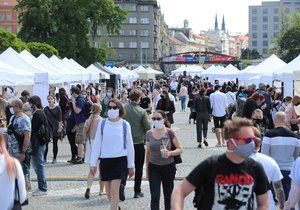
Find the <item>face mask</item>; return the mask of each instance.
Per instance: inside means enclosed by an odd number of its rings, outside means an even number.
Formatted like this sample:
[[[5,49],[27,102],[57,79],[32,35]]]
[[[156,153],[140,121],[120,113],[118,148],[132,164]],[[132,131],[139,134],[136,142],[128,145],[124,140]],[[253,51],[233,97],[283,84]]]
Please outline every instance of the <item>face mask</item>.
[[[156,129],[160,129],[164,127],[164,125],[163,120],[159,120],[158,122],[158,120],[154,120],[153,123],[154,128]]]
[[[12,108],[14,107],[10,107],[9,109],[10,113],[14,115],[15,113],[14,109]]]
[[[231,139],[232,143],[234,144],[236,148],[234,149],[234,153],[235,153],[241,157],[241,158],[245,158],[245,159],[250,157],[253,152],[254,148],[255,150],[255,145],[253,141],[245,145],[236,145],[238,144],[234,141],[236,140]]]
[[[124,98],[128,99],[126,98],[128,98],[128,94],[124,94]]]
[[[109,109],[107,115],[108,113],[108,117],[112,119],[115,119],[119,117],[119,109],[113,110],[115,109]]]
[[[33,112],[34,111],[34,107],[36,106],[32,105],[28,107],[29,109],[29,111]]]
[[[111,92],[107,92],[107,96],[111,98],[112,97],[112,93]]]

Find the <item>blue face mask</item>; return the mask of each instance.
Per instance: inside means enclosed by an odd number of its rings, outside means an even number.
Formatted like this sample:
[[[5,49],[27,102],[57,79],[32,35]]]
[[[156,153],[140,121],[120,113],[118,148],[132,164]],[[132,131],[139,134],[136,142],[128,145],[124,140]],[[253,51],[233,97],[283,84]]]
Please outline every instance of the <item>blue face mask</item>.
[[[250,157],[252,155],[254,148],[255,150],[255,145],[253,141],[245,145],[239,145],[234,141],[236,140],[232,139],[231,140],[235,146],[236,147],[233,152],[240,156],[241,158],[245,158],[245,159]]]
[[[112,97],[112,93],[111,92],[107,92],[107,96],[111,98]]]

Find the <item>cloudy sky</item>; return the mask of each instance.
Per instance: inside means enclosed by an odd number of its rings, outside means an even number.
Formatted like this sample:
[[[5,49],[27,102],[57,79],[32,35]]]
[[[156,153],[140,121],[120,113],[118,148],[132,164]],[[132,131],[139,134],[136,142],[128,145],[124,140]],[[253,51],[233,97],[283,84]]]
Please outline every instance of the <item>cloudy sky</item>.
[[[199,33],[200,30],[205,30],[210,29],[214,27],[215,14],[218,14],[219,29],[221,26],[223,13],[225,17],[226,28],[231,32],[237,32],[248,33],[248,5],[261,5],[261,0],[158,0],[158,1],[165,16],[166,21],[169,27],[183,27],[183,20],[186,19],[189,21],[189,25],[193,30],[195,32]],[[264,0],[267,1],[272,1],[270,0]]]

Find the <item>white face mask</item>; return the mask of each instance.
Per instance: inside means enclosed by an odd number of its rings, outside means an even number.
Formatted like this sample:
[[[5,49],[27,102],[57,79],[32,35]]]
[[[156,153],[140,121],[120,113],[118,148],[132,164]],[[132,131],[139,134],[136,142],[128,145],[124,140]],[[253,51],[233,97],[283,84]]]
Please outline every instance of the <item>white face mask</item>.
[[[10,113],[14,115],[15,113],[14,109],[12,108],[14,107],[10,107],[9,109]]]
[[[119,109],[113,110],[115,109],[109,109],[107,114],[109,118],[114,119],[118,118],[119,116]]]
[[[165,126],[163,120],[159,120],[158,122],[158,120],[154,120],[153,123],[154,128],[156,129],[160,129],[164,127]]]

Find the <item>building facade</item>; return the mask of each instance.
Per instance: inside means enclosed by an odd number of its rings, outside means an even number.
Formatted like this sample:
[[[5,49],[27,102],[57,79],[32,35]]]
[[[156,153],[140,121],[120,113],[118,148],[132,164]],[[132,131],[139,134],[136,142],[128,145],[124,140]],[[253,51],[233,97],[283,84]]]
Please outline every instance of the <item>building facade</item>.
[[[14,11],[14,8],[17,4],[17,0],[0,0],[0,28],[5,29],[15,34],[19,31],[20,28],[18,20],[18,15],[16,11]]]
[[[114,60],[133,68],[139,65],[152,65],[159,64],[159,59],[164,55],[169,55],[168,27],[164,20],[164,18],[158,5],[156,0],[115,0],[115,3],[119,5],[122,10],[127,10],[128,12],[127,18],[123,23],[118,35],[112,35],[108,34],[105,28],[99,28],[96,37],[91,38],[95,47],[100,47],[101,41],[106,40],[109,48],[113,49],[115,51]]]
[[[252,50],[257,50],[261,55],[266,56],[268,55],[269,51],[272,47],[273,39],[277,37],[282,27],[282,21],[285,15],[287,16],[296,11],[300,11],[300,0],[283,0],[279,1],[262,2],[262,4],[257,6],[249,6],[249,48]]]

